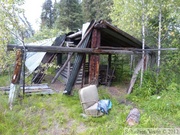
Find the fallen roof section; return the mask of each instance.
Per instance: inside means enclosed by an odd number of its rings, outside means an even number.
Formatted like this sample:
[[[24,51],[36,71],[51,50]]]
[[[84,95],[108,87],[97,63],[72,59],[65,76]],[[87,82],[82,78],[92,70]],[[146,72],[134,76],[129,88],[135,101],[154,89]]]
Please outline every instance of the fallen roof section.
[[[26,57],[26,59],[25,64],[27,68],[29,71],[29,73],[32,73],[40,64],[42,60],[46,53],[47,52],[27,52]],[[28,46],[30,45],[35,47],[36,46],[51,46],[53,43],[55,39],[56,38],[50,38],[52,39],[47,39],[39,41],[33,43],[29,43],[25,45]]]

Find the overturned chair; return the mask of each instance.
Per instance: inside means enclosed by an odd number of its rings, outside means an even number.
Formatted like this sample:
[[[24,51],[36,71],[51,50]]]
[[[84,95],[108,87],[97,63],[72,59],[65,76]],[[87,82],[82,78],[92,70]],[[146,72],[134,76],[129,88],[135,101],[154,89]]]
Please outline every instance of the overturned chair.
[[[90,85],[88,86],[83,88],[79,90],[79,95],[81,103],[83,110],[83,112],[87,115],[93,116],[95,117],[102,116],[103,114],[100,110],[96,109],[98,108],[98,102],[99,100],[98,93],[96,85]]]

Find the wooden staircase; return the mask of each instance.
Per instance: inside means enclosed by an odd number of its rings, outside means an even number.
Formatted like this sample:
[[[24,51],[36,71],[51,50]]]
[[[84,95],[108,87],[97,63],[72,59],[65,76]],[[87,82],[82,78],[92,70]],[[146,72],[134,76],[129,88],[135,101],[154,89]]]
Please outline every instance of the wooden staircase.
[[[64,82],[67,83],[69,77],[71,72],[72,72],[72,67],[73,69],[72,65],[70,68],[70,72],[68,72],[68,66],[66,66],[66,68],[60,73],[62,74],[60,74]],[[78,74],[78,76],[76,80],[76,83],[74,84],[82,84],[82,79],[83,81],[82,77],[83,79],[83,66],[82,66]],[[69,75],[68,76],[68,74],[69,74]]]

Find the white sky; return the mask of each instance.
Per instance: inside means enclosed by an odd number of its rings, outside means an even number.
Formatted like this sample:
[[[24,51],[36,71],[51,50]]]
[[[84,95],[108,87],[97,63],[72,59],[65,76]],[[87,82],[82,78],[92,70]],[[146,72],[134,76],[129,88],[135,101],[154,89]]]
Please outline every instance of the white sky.
[[[31,24],[34,30],[38,30],[40,25],[40,20],[41,22],[40,17],[42,9],[42,6],[45,0],[25,0],[25,4],[23,6],[25,10],[25,14],[28,20]]]
[[[25,5],[24,3],[23,7],[25,10],[25,14],[28,20],[31,24],[34,30],[38,30],[40,25],[41,20],[40,17],[42,10],[42,6],[45,1],[46,0],[23,0],[25,1]],[[52,0],[52,2],[53,4],[55,0]],[[57,2],[60,0],[56,0]]]

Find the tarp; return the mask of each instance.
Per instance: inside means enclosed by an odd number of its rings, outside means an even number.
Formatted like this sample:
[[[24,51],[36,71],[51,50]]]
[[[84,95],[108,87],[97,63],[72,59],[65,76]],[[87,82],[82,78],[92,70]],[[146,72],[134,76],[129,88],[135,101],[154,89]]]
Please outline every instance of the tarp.
[[[112,107],[112,102],[108,99],[104,100],[102,100],[98,101],[98,105],[97,110],[98,110],[105,114],[108,114],[108,112]]]
[[[46,53],[47,52],[27,52],[25,64],[28,70],[29,70],[29,74],[31,74],[40,64],[43,58]],[[29,45],[33,46],[31,45],[38,46],[52,46],[53,42],[54,42],[55,38],[50,38],[52,39],[47,39],[39,41],[33,43],[29,43],[25,45]]]

